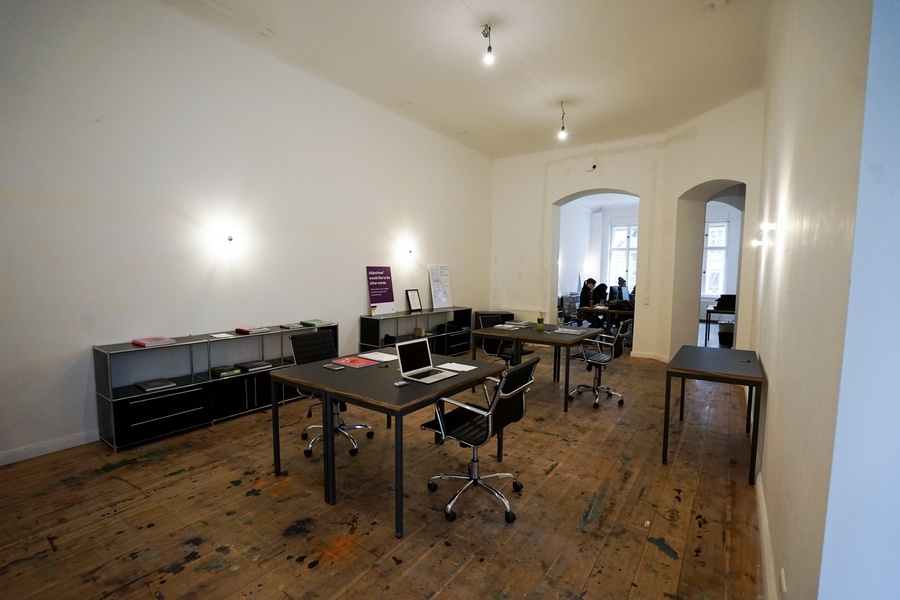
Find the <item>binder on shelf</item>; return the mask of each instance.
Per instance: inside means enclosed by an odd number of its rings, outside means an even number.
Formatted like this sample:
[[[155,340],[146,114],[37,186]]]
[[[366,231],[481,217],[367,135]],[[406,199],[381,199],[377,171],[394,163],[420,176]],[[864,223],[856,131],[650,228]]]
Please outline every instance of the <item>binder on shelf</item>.
[[[164,378],[160,378],[158,379],[149,380],[134,383],[136,386],[145,392],[150,392],[170,388],[176,386],[176,383]]]
[[[213,377],[220,378],[240,374],[242,370],[238,367],[233,365],[222,366],[214,367],[210,370]]]
[[[331,323],[317,319],[311,319],[307,320],[300,321],[300,324],[304,326],[309,326],[316,327],[326,325],[330,325]]]
[[[258,333],[267,332],[270,330],[268,327],[261,326],[257,327],[239,327],[235,329],[236,334],[246,335],[254,333]]]
[[[237,363],[235,366],[245,373],[257,371],[269,368],[272,366],[269,362],[258,360],[260,361],[250,361],[241,363]]]
[[[171,344],[175,343],[175,340],[171,338],[163,336],[153,336],[155,337],[138,338],[132,340],[132,344],[141,347],[150,347]]]
[[[360,368],[370,366],[378,363],[378,361],[368,359],[357,356],[350,356],[334,359],[332,362],[337,364],[354,368]]]

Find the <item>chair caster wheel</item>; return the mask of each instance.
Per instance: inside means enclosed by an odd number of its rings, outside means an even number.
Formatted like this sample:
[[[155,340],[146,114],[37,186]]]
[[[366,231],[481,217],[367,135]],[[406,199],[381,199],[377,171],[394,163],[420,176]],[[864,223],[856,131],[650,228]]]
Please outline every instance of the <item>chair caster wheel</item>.
[[[307,414],[307,419],[312,418],[312,413],[311,409],[310,409]]]
[[[356,456],[358,453],[358,448],[352,448],[349,450],[349,454],[352,456]]]
[[[452,522],[455,520],[457,515],[454,511],[449,511],[451,512],[445,512],[445,517],[447,521]]]
[[[623,407],[624,405],[624,399],[620,399],[617,404],[618,404],[619,407]]]
[[[433,482],[428,482],[427,486],[429,491],[431,492],[435,492],[438,488],[437,484]]]
[[[513,481],[513,488],[514,492],[521,492],[524,486],[521,483],[517,481]]]
[[[598,400],[593,403],[593,407],[594,409],[598,409],[600,405],[599,400]]]
[[[305,449],[304,452],[304,456],[307,457],[311,457],[312,455],[312,450],[310,449]]]
[[[308,433],[304,431],[304,432],[301,433],[301,439],[303,440],[307,440],[309,436],[308,437]]]
[[[365,434],[368,439],[371,439],[375,436],[374,431],[369,431]]]
[[[505,513],[505,518],[506,522],[511,524],[512,523],[516,520],[516,515],[511,511],[509,511]]]

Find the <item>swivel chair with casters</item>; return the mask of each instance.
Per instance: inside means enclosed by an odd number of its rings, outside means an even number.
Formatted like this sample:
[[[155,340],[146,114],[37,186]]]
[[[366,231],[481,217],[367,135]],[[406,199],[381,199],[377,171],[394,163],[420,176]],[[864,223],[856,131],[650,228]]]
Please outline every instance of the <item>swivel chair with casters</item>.
[[[466,484],[454,494],[443,510],[448,521],[454,521],[457,515],[454,509],[456,502],[464,492],[472,488],[479,488],[485,490],[501,501],[505,509],[505,521],[511,524],[517,519],[504,495],[485,481],[494,479],[509,478],[513,479],[513,492],[519,492],[524,488],[511,472],[480,475],[478,449],[486,444],[494,437],[498,437],[498,461],[502,459],[502,437],[505,426],[523,419],[525,412],[525,397],[529,386],[534,380],[533,374],[540,357],[536,357],[517,366],[509,368],[501,374],[500,379],[488,378],[495,383],[492,396],[487,382],[483,385],[487,406],[483,407],[460,402],[451,398],[440,398],[435,404],[435,419],[421,425],[422,429],[433,431],[441,436],[441,440],[456,440],[463,448],[472,448],[472,456],[467,475],[445,474],[433,475],[428,482],[428,489],[432,492],[437,490],[436,480],[462,480]],[[445,413],[446,405],[456,407]]]
[[[618,403],[620,407],[624,405],[624,398],[622,394],[602,385],[602,372],[611,362],[622,354],[626,337],[630,336],[634,319],[629,319],[621,322],[616,331],[615,335],[599,335],[594,339],[587,339],[582,342],[581,350],[576,356],[586,361],[588,370],[594,369],[592,385],[580,384],[569,393],[569,401],[573,400],[576,394],[581,394],[584,389],[590,389],[594,394],[595,398],[593,408],[599,408],[601,391],[606,393],[607,397],[615,396],[619,398]]]
[[[290,337],[294,358],[294,362],[299,365],[338,357],[338,353],[331,331],[322,330],[298,333]],[[358,444],[348,430],[367,429],[366,436],[370,439],[375,436],[371,426],[364,424],[347,425],[339,414],[348,410],[345,402],[337,402],[333,404],[335,432],[347,438],[351,444],[350,455],[355,456],[358,452]],[[309,431],[315,429],[322,429],[322,425],[316,424],[307,426],[301,432],[301,439],[305,440],[309,439]],[[321,433],[310,441],[303,454],[307,457],[311,457],[313,445],[323,437]],[[307,418],[312,418],[312,405],[307,414]],[[321,406],[322,402],[319,398],[317,404]]]

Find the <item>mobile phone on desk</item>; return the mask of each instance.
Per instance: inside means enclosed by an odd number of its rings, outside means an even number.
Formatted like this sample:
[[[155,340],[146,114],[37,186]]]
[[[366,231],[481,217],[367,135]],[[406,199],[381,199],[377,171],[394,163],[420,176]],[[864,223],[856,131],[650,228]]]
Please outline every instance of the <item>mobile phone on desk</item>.
[[[344,368],[343,366],[332,363],[327,364],[323,365],[324,368],[329,369],[335,371],[343,370]]]

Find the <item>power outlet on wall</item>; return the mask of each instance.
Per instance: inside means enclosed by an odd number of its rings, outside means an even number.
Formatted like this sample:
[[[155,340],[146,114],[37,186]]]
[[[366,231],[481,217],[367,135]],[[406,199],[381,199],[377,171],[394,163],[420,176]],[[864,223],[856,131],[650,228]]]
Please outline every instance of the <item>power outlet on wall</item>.
[[[650,303],[650,297],[649,295],[645,295],[643,298],[643,304],[645,305],[649,305]]]

